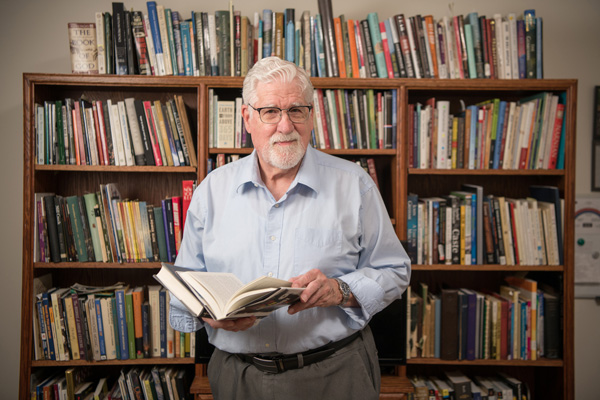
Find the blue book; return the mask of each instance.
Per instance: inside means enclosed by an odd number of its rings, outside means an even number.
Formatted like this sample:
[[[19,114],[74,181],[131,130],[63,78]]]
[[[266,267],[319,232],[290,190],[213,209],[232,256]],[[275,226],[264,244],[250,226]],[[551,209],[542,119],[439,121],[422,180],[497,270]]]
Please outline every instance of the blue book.
[[[120,353],[120,360],[129,360],[129,354],[128,331],[126,316],[125,289],[117,289],[115,293],[117,313],[118,329],[119,331],[118,340],[121,352]]]
[[[472,25],[468,24],[464,25],[465,38],[467,53],[468,77],[472,79],[477,78],[477,72],[475,58],[475,51],[474,46],[472,29]],[[467,78],[465,70],[465,78]]]
[[[111,305],[111,311],[113,323],[115,340],[116,354],[118,358],[121,358],[121,350],[119,336],[119,332],[118,315],[116,299],[113,295],[110,299]]]
[[[285,59],[291,62],[295,62],[295,26],[294,21],[290,20],[287,24],[285,28]]]
[[[352,97],[349,90],[345,89],[341,89],[344,95],[344,102],[343,107],[344,105],[345,110],[344,114],[346,119],[346,126],[348,137],[348,148],[352,149],[356,148],[356,138],[355,133],[353,127],[353,118],[352,120],[353,111],[352,106],[353,104],[351,100]]]
[[[160,328],[160,358],[167,358],[167,317],[166,319],[167,312],[167,305],[166,301],[167,293],[165,288],[161,288],[159,295]]]
[[[36,302],[36,307],[38,315],[40,330],[41,343],[43,351],[44,357],[46,359],[50,359],[49,353],[49,349],[47,341],[46,328],[43,309],[42,300],[39,298]]]
[[[468,21],[471,27],[472,33],[472,37],[474,52],[477,78],[485,78],[483,62],[483,47],[481,31],[480,26],[479,17],[477,12],[472,12],[467,15]]]
[[[96,317],[97,326],[99,343],[100,355],[100,360],[106,360],[107,358],[106,348],[105,335],[103,323],[102,312],[101,299],[97,297],[93,297],[94,304]]]
[[[461,292],[465,295],[467,320],[466,321],[466,332],[462,331],[464,336],[465,332],[466,334],[466,346],[465,352],[467,360],[475,360],[476,332],[477,327],[476,320],[477,296],[475,292],[469,289],[461,289]]]
[[[57,360],[55,348],[54,343],[54,333],[51,320],[50,313],[52,307],[50,303],[50,293],[56,289],[52,289],[42,294],[42,308],[44,317],[43,318],[45,323],[46,331],[46,336],[48,344],[48,352],[50,360]]]
[[[434,302],[435,306],[435,311],[434,318],[435,322],[434,345],[434,358],[440,358],[441,350],[441,319],[442,311],[441,298],[437,295],[433,295],[432,298]]]
[[[163,76],[161,75],[166,75],[165,63],[164,56],[161,39],[159,24],[158,20],[157,5],[155,1],[148,1],[147,4],[149,23],[153,41],[156,58],[157,67],[157,71],[156,75]]]
[[[526,79],[526,73],[527,67],[526,63],[525,42],[525,21],[522,19],[517,19],[517,30],[518,52],[519,79]]]
[[[388,76],[385,58],[383,51],[381,32],[379,26],[379,21],[378,16],[376,12],[372,12],[367,15],[367,18],[373,51],[377,70],[377,74],[379,78],[387,78]]]
[[[184,67],[184,75],[189,76],[193,76],[192,58],[191,43],[190,28],[191,28],[189,20],[185,20],[180,22],[181,39],[182,51]]]
[[[499,169],[500,153],[501,153],[503,133],[504,129],[505,118],[507,103],[506,101],[500,101],[499,106],[497,125],[496,134],[496,142],[494,149],[492,169]]]
[[[315,17],[315,51],[318,77],[327,77],[325,62],[325,54],[324,45],[323,30],[321,17],[318,13]]]
[[[262,25],[263,31],[262,35],[263,39],[263,58],[271,56],[272,48],[272,10],[268,9],[263,9]]]
[[[475,240],[473,242],[475,247],[472,247],[472,253],[475,260],[472,264],[483,265],[484,263],[484,247],[483,212],[483,186],[468,184],[463,184],[460,190],[471,192],[472,194],[472,207],[475,211],[472,218],[475,220],[473,225],[472,236]]]
[[[471,121],[465,121],[465,123],[470,123],[470,135],[469,142],[470,140],[469,149],[469,160],[468,169],[476,169],[475,166],[476,166],[475,162],[477,159],[477,134],[478,112],[478,107],[474,105],[468,107],[471,111]]]
[[[314,16],[310,16],[310,37],[311,53],[310,51],[311,57],[311,76],[314,77],[318,76],[317,65],[317,60],[318,58],[316,50],[316,37],[315,32],[316,20]]]
[[[527,311],[528,305],[526,301],[519,300],[520,305],[521,319],[520,334],[520,342],[521,360],[527,360],[527,320],[528,322],[527,315]]]
[[[418,195],[413,193],[409,193],[407,197],[407,253],[410,259],[412,264],[417,264],[418,232]]]
[[[162,200],[163,223],[164,227],[167,255],[169,262],[174,262],[176,258],[175,242],[174,231],[173,216],[172,205],[172,198]]]

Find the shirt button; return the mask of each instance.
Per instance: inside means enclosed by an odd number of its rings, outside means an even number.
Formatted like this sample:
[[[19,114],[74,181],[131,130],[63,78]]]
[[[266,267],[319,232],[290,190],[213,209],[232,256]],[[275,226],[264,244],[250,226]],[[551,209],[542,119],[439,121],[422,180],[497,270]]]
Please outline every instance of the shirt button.
[[[274,236],[270,236],[270,240],[273,241],[277,240],[276,239],[276,237]]]
[[[272,271],[271,273],[270,271],[268,274],[269,277],[272,277],[273,275]]]
[[[258,184],[255,183],[254,186],[257,187],[258,187]]]
[[[276,204],[275,205],[274,207],[276,208],[279,208],[280,204],[278,203]]]

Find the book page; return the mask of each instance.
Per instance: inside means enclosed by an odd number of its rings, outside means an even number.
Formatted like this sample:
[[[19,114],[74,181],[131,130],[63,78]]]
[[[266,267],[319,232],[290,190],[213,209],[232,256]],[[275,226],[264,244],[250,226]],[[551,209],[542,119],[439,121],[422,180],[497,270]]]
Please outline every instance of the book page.
[[[215,314],[220,314],[228,301],[243,284],[235,275],[228,273],[215,273],[196,271],[188,271],[179,273],[182,278],[201,295],[203,299],[209,303]]]

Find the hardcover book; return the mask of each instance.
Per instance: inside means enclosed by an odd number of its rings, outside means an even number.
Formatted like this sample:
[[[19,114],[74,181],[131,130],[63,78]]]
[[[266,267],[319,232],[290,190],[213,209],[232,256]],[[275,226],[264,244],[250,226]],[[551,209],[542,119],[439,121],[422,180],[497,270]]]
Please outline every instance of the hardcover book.
[[[304,288],[291,288],[291,282],[264,276],[244,285],[235,275],[228,273],[216,273],[197,271],[162,263],[161,270],[153,277],[185,305],[192,314],[198,317],[209,317],[216,320],[231,319],[253,316],[260,318],[266,316],[276,309],[295,303],[298,299]]]

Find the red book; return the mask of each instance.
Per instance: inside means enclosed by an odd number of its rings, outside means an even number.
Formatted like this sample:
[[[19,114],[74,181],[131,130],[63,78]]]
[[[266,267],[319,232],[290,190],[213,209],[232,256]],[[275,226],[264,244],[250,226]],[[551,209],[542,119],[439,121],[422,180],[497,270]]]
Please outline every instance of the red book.
[[[328,128],[326,121],[327,121],[327,117],[325,112],[324,103],[324,95],[322,89],[317,89],[317,96],[321,113],[321,116],[323,124],[323,134],[325,141],[325,148],[327,149],[331,149],[331,144],[330,144]]]
[[[77,165],[87,165],[87,162],[85,148],[85,144],[83,136],[82,122],[81,117],[81,110],[79,102],[75,101],[74,104],[73,117],[75,132],[76,142],[75,146],[78,148],[77,157]]]
[[[185,228],[186,217],[192,197],[194,188],[194,180],[183,180],[182,183],[182,223],[181,227],[182,231],[182,238],[183,236],[183,232]]]
[[[101,131],[99,122],[97,106],[95,100],[92,104],[92,110],[94,127],[96,134],[96,141],[98,152],[98,159],[99,165],[108,165],[105,163],[104,150],[106,147],[105,143],[106,143],[104,132]],[[104,135],[104,140],[103,138]]]
[[[387,36],[387,34],[384,21],[379,23],[382,42],[383,51],[386,64],[386,68],[388,73],[388,77],[393,80],[394,76],[393,69],[391,58]]]
[[[148,130],[150,138],[156,166],[162,166],[163,164],[158,140],[158,134],[156,128],[156,121],[154,121],[152,110],[152,105],[151,101],[145,101],[143,102],[146,119],[148,123]]]
[[[104,165],[110,165],[110,160],[108,152],[108,147],[106,131],[105,120],[103,105],[101,101],[95,101],[95,107],[97,108],[98,118],[98,123],[100,128],[102,144],[102,149],[104,160]]]
[[[182,235],[182,228],[183,224],[182,219],[182,196],[176,196],[172,197],[173,215],[173,222],[175,242],[175,253],[177,254],[179,250],[181,245]]]
[[[564,116],[565,104],[558,104],[557,107],[556,116],[555,120],[552,134],[550,152],[550,156],[548,162],[548,169],[555,169],[557,161],[560,142],[563,124]]]

